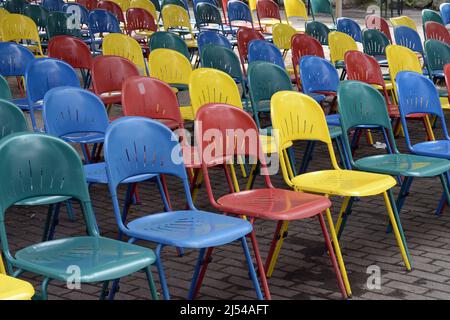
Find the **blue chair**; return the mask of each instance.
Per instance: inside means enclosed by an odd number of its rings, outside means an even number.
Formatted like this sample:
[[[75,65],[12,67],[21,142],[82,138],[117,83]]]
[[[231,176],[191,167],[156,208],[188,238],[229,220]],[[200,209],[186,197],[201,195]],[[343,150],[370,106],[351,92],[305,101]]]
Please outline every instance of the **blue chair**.
[[[63,86],[67,86],[80,87],[80,82],[74,69],[68,64],[60,60],[49,58],[41,58],[33,60],[29,63],[25,72],[25,80],[28,104],[28,106],[24,109],[29,110],[33,128],[36,131],[38,131],[34,112],[38,109],[42,109],[44,96],[52,88]]]
[[[248,26],[249,23],[254,30],[253,18],[250,10],[247,4],[241,1],[234,0],[227,3],[227,11],[228,21],[230,28],[230,30],[234,35],[237,31],[231,27],[233,27],[233,21],[242,22],[246,23],[237,25],[237,27],[244,26]]]
[[[423,55],[424,53],[422,42],[420,37],[418,33],[413,29],[406,26],[398,26],[394,28],[394,36],[396,44],[409,48],[413,51],[418,52]]]
[[[252,225],[246,220],[198,210],[195,208],[191,198],[189,182],[181,154],[181,148],[175,135],[169,128],[157,121],[138,117],[123,117],[113,122],[107,130],[105,141],[105,158],[110,191],[112,198],[115,216],[120,230],[129,237],[131,243],[140,240],[150,241],[158,244],[156,251],[159,277],[165,299],[170,299],[161,257],[162,249],[166,246],[200,249],[200,253],[195,269],[188,298],[193,298],[193,293],[197,282],[206,249],[227,244],[237,240],[241,241],[252,281],[259,299],[263,299],[245,237],[252,231]],[[134,177],[142,177],[149,174],[165,174],[173,176],[181,180],[186,196],[188,209],[184,210],[150,214],[133,220],[127,224],[122,219],[117,194],[117,185],[126,179]],[[117,280],[112,289],[113,292],[117,286]],[[167,199],[164,203],[167,208]]]
[[[440,6],[440,10],[441,16],[445,25],[450,24],[450,3],[442,3]]]
[[[337,19],[337,31],[345,33],[352,37],[355,41],[362,43],[362,38],[361,29],[358,23],[355,21],[349,18],[342,17]]]
[[[199,56],[201,57],[202,52],[203,48],[207,46],[208,45],[216,45],[225,47],[231,50],[232,46],[229,40],[225,36],[214,31],[203,31],[198,34],[197,40],[197,44],[199,52]]]
[[[103,39],[95,39],[95,34],[108,33],[121,33],[120,27],[119,23],[117,19],[112,13],[102,9],[94,9],[89,14],[88,25],[90,37],[91,50],[95,52],[101,52],[98,50],[96,50],[95,45],[97,43],[101,43]]]
[[[42,5],[45,8],[49,11],[62,11],[63,7],[65,4],[66,3],[62,0],[43,0]]]
[[[35,60],[35,56],[30,50],[23,46],[12,42],[0,42],[0,73],[3,77],[21,77],[25,75],[26,68],[30,61]],[[22,109],[26,109],[28,106],[28,101],[26,97],[24,98],[17,98],[12,100],[13,103]],[[23,93],[23,87],[18,78],[19,90]]]
[[[285,65],[283,57],[279,49],[274,45],[264,40],[251,40],[248,46],[248,63],[256,61],[262,61],[274,63],[284,69],[285,69]]]

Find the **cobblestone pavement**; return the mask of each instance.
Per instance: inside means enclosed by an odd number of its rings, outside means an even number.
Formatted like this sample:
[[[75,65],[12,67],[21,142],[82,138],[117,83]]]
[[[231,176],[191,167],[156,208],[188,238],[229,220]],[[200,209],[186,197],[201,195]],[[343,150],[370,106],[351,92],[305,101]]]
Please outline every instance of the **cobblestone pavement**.
[[[381,196],[365,198],[356,203],[340,242],[354,294],[354,299],[450,299],[450,210],[446,209],[441,216],[435,216],[434,211],[437,206],[442,190],[438,179],[417,179],[413,185],[409,196],[401,213],[401,217],[415,268],[411,273],[406,271],[392,233],[386,233],[387,213]],[[283,246],[275,271],[269,281],[273,299],[341,299],[332,268],[325,251],[319,223],[314,218],[291,223],[288,236]],[[255,299],[255,294],[248,276],[240,245],[237,243],[218,248],[215,252],[198,299]],[[7,215],[7,227],[12,248],[17,249],[40,241],[47,208],[41,207],[11,208]],[[187,249],[183,257],[178,257],[174,248],[167,248],[162,255],[172,299],[186,299],[196,257],[196,252]],[[107,186],[95,185],[90,191],[101,234],[106,237],[117,238],[117,229]],[[82,285],[81,290],[68,290],[63,283],[52,282],[49,288],[49,299],[98,299],[101,285]],[[150,297],[144,273],[138,273],[122,280],[116,299],[146,299]],[[162,202],[154,185],[146,184],[139,187],[142,203],[132,207],[129,219],[162,210]],[[61,213],[61,220],[56,231],[56,238],[85,234],[84,224],[79,209],[75,206],[75,220],[70,222],[64,208]],[[265,259],[275,227],[273,222],[257,221],[255,225],[260,248]],[[180,184],[175,179],[169,179],[169,191],[174,208],[184,208],[185,204]],[[330,164],[325,148],[318,145],[309,169],[314,170],[329,168]],[[381,288],[372,290],[367,289],[367,267],[377,265],[381,271]],[[212,180],[217,193],[226,188],[221,172],[213,172]],[[363,156],[383,151],[370,146],[363,140],[356,156]],[[211,210],[206,194],[202,188],[196,203],[199,209]],[[426,137],[421,126],[412,123],[413,138],[418,142]],[[271,177],[276,187],[287,188],[280,173]],[[336,218],[342,199],[333,197],[332,217]],[[42,278],[26,273],[22,277],[37,285]],[[302,143],[296,146],[298,159],[306,146]],[[401,150],[406,151],[404,139],[400,137],[397,141]],[[349,11],[348,15],[362,17],[364,13],[360,11]],[[380,135],[374,134],[375,141],[382,141]],[[262,186],[262,179],[258,179],[255,186]],[[155,270],[155,276],[159,289],[159,281]],[[415,18],[419,16],[419,12],[413,12]],[[146,243],[138,243],[146,246],[155,247]]]

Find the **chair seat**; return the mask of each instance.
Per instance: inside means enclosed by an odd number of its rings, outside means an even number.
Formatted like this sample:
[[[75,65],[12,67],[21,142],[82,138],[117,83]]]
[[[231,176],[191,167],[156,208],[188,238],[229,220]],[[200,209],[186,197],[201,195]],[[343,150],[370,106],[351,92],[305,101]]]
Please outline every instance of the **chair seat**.
[[[16,99],[12,99],[11,102],[13,103],[23,110],[29,110],[28,98],[18,98]],[[42,109],[43,103],[42,105],[42,101],[38,101],[33,105],[33,109],[35,110],[38,109]]]
[[[302,174],[297,176],[292,179],[293,184],[298,189],[307,192],[312,192],[322,194],[345,196],[352,196],[356,197],[376,195],[381,193],[391,188],[396,184],[396,180],[390,176],[386,175],[350,170],[322,170],[324,171],[319,171]]]
[[[100,95],[100,97],[102,101],[105,105],[116,104],[121,104],[121,92],[111,92],[109,93],[104,93]]]
[[[377,61],[381,68],[382,67],[388,67],[388,62],[386,56],[382,55],[378,55],[374,56],[374,57]]]
[[[34,289],[32,285],[28,282],[5,275],[0,274],[0,300],[30,300],[34,294]]]
[[[224,212],[244,215],[266,219],[275,220],[294,220],[306,218],[313,216],[322,212],[331,206],[331,202],[326,197],[288,190],[271,188],[265,189],[256,189],[227,194],[216,201],[222,206]]]
[[[85,174],[86,180],[89,183],[93,183],[108,184],[108,178],[107,176],[105,162],[98,162],[100,163],[87,164],[83,166]],[[146,180],[151,179],[157,176],[157,174],[144,174],[135,176],[128,178],[120,183],[134,183],[141,182]]]
[[[437,157],[441,158],[450,159],[450,140],[438,140],[436,141],[429,141],[418,143],[412,146],[412,151],[415,153],[426,156]]]
[[[366,157],[359,159],[355,162],[357,168],[361,170],[392,175],[397,175],[415,177],[432,177],[444,173],[450,169],[450,161],[443,159],[407,154],[387,154],[383,155],[379,155]]]
[[[331,115],[327,115],[326,117],[326,121],[329,127],[330,126],[340,126],[340,115],[338,114],[333,114]]]
[[[342,135],[342,131],[341,126],[339,126],[329,125],[328,128],[330,136],[333,139]]]
[[[16,260],[14,264],[18,267],[31,272],[62,281],[66,281],[72,274],[67,272],[68,267],[75,265],[79,267],[81,272],[79,280],[84,283],[99,282],[120,278],[140,270],[154,263],[157,258],[151,249],[108,238],[83,236],[85,237],[79,237],[67,238],[44,242],[27,247],[18,251],[15,256]]]
[[[105,137],[104,133],[94,132],[75,132],[77,133],[72,133],[61,136],[62,139],[68,142],[77,143],[92,144],[97,143],[101,143],[103,142]]]
[[[15,203],[15,205],[34,206],[46,205],[51,204],[62,202],[71,199],[71,197],[65,196],[37,196],[39,197],[34,197],[25,199]]]
[[[310,93],[310,94],[307,95],[311,97],[315,100],[315,101],[319,103],[325,99],[326,97],[325,95],[321,94],[314,93]]]
[[[252,226],[248,221],[238,218],[202,211],[186,210],[153,214],[131,221],[128,225],[128,235],[139,239],[146,240],[167,245],[188,248],[204,248],[218,246],[226,244],[241,238],[252,231]]]

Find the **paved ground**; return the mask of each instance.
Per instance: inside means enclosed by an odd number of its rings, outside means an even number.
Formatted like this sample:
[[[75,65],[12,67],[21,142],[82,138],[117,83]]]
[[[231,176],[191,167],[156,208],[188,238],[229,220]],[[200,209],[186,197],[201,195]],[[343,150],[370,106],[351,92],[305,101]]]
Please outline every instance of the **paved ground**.
[[[447,208],[441,216],[434,215],[442,190],[438,179],[423,179],[415,181],[401,215],[414,265],[414,271],[406,272],[392,234],[386,233],[387,214],[381,197],[364,198],[356,204],[340,243],[342,248],[354,295],[353,299],[450,299],[450,212]],[[341,299],[328,257],[325,253],[320,227],[315,218],[303,221],[292,223],[275,271],[269,283],[273,299]],[[216,249],[201,291],[199,299],[254,299],[255,295],[248,277],[241,248],[237,243]],[[12,208],[7,216],[7,226],[12,248],[16,249],[40,241],[47,208],[40,207]],[[196,253],[187,249],[184,257],[178,257],[174,248],[164,250],[163,258],[172,299],[185,299],[196,258]],[[117,229],[107,187],[99,185],[92,187],[91,197],[102,236],[117,238]],[[50,286],[50,299],[97,299],[100,289],[100,285],[82,285],[81,290],[69,290],[61,283],[53,282]],[[144,273],[123,279],[117,299],[149,299],[149,294]],[[163,209],[156,189],[152,184],[146,184],[140,187],[142,203],[132,207],[130,219]],[[75,208],[76,214],[75,221],[70,221],[63,209],[56,234],[57,238],[84,234],[84,226],[79,209]],[[255,227],[263,257],[265,257],[275,226],[273,222],[257,221]],[[331,167],[325,148],[321,146],[316,149],[310,170],[324,169]],[[169,183],[170,197],[175,208],[184,208],[184,202],[180,184],[170,178]],[[377,265],[381,271],[381,288],[370,290],[366,285],[368,277],[367,267]],[[218,194],[226,190],[224,178],[216,171],[212,178]],[[356,155],[361,156],[381,152],[363,141]],[[196,204],[201,209],[211,209],[206,194],[200,191]],[[415,141],[423,140],[425,136],[422,126],[411,125]],[[279,173],[271,179],[277,187],[287,188]],[[341,203],[341,198],[333,198],[333,213],[335,218]],[[26,272],[23,277],[37,285],[41,279]],[[296,148],[299,159],[305,144],[299,144]],[[363,17],[363,12],[349,11],[349,15]],[[404,138],[398,138],[400,149],[405,150]],[[375,133],[375,140],[381,141],[381,137]],[[261,178],[256,185],[261,186]],[[420,14],[414,12],[415,18]]]

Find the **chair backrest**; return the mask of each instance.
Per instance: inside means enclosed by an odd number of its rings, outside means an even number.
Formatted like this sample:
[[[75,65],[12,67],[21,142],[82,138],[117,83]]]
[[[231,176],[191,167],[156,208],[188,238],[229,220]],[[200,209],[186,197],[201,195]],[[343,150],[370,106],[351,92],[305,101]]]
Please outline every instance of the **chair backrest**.
[[[84,41],[70,36],[63,35],[57,36],[51,38],[49,42],[47,51],[49,57],[65,61],[69,64],[74,68],[86,69],[90,70],[92,66],[92,56],[89,48]]]
[[[330,50],[330,59],[333,64],[335,64],[340,61],[343,61],[345,53],[350,50],[358,50],[357,44],[354,39],[350,36],[344,33],[335,31],[329,33],[328,37],[328,41]]]
[[[429,9],[423,9],[422,12],[422,23],[424,27],[426,23],[426,22],[433,21],[438,23],[444,25],[442,18],[439,12]]]
[[[275,19],[280,21],[280,23],[282,22],[279,8],[277,3],[271,0],[258,0],[256,4],[256,10],[259,21],[261,25],[260,19]]]
[[[250,23],[253,29],[253,26],[254,28],[252,15],[250,9],[247,5],[247,4],[241,1],[235,0],[231,1],[228,1],[227,6],[227,11],[228,21],[232,26],[234,21],[245,21]]]
[[[119,22],[115,16],[110,12],[106,10],[102,9],[95,9],[90,12],[89,17],[89,31],[92,36],[99,33],[121,33]]]
[[[285,68],[284,60],[280,51],[276,46],[264,40],[254,40],[249,43],[248,48],[248,62],[250,63],[256,61],[264,61],[274,63],[278,65],[283,68]]]
[[[158,28],[157,23],[156,25],[155,19],[150,12],[145,9],[132,7],[126,11],[126,29],[128,34],[131,35],[133,31],[149,31],[156,32]]]
[[[222,46],[212,45],[208,45],[202,50],[201,57],[201,63],[202,67],[216,69],[224,72],[231,76],[236,82],[243,84],[244,79],[239,59],[235,52],[228,48]]]
[[[423,54],[423,48],[421,39],[419,35],[415,30],[410,28],[411,27],[403,26],[398,26],[394,28],[394,36],[396,44],[399,45],[404,46],[416,52]]]
[[[319,13],[324,14],[330,15],[333,21],[335,24],[333,10],[331,1],[329,0],[311,0],[310,4],[311,6],[311,14],[314,21],[315,19],[315,15]]]
[[[285,0],[284,3],[285,10],[287,23],[291,23],[289,18],[299,18],[304,19],[305,25],[308,19],[308,13],[305,4],[302,0]]]
[[[238,87],[233,79],[229,75],[222,71],[210,68],[198,68],[192,72],[189,82],[189,90],[191,101],[192,110],[194,115],[196,114],[199,108],[208,103],[226,103],[237,107],[242,108],[242,102]]]
[[[289,50],[291,46],[291,40],[292,36],[296,34],[297,32],[295,28],[288,24],[282,23],[278,23],[273,26],[272,31],[273,42],[275,46],[279,48],[281,50]]]
[[[447,44],[448,45],[450,45],[450,34],[446,27],[444,25],[431,21],[425,23],[425,35],[426,39],[433,39],[441,41]]]
[[[253,40],[264,40],[264,35],[260,32],[253,29],[247,28],[239,28],[236,35],[237,39],[238,47],[238,51],[241,62],[243,68],[244,74],[246,74],[245,63],[247,61],[248,53],[248,47],[249,43]]]
[[[336,92],[339,85],[339,76],[337,71],[331,63],[325,59],[319,57],[311,56],[306,56],[301,58],[300,63],[300,74],[303,91],[306,94],[311,94],[317,92]]]
[[[361,29],[358,23],[352,19],[343,17],[337,19],[337,31],[345,33],[352,37],[355,41],[359,42],[363,42],[362,41]]]
[[[14,133],[21,132],[29,131],[27,121],[24,114],[19,107],[12,103],[2,98],[0,101],[0,140],[9,135]]]
[[[149,57],[149,64],[150,76],[161,80],[169,84],[180,85],[188,85],[190,76],[192,71],[192,66],[190,61],[182,54],[174,50],[160,48],[162,49],[156,49],[151,51]]]
[[[183,7],[173,4],[167,4],[162,7],[162,17],[164,28],[167,32],[172,28],[186,28],[190,32],[192,32],[192,27],[191,25],[188,11]]]
[[[297,68],[300,58],[307,55],[316,56],[323,58],[325,58],[324,51],[322,46],[318,40],[306,34],[302,33],[299,33],[294,35],[291,39],[291,49],[293,65]]]
[[[202,3],[208,3],[216,7],[218,7],[218,2],[215,1],[217,0],[193,0],[193,5],[194,15],[196,12],[196,8],[197,4]]]
[[[29,4],[30,3],[24,0],[6,0],[3,7],[10,13],[13,14],[23,14],[24,8],[25,6]]]
[[[62,11],[62,8],[65,3],[63,0],[43,0],[41,5],[49,11]]]
[[[118,34],[110,34],[106,35],[103,41],[103,55],[111,55],[124,57],[134,63],[138,68],[141,74],[148,75],[148,71],[145,62],[141,46],[139,44],[136,40],[131,37],[127,35],[116,33]]]
[[[129,9],[127,9],[127,13],[130,8],[138,8],[146,10],[146,11],[152,15],[153,19],[153,20],[158,19],[158,16],[157,11],[161,10],[159,6],[159,1],[155,1],[158,2],[158,9],[152,1],[146,0],[131,0]]]
[[[450,22],[450,4],[448,3],[442,3],[439,8],[440,8],[440,10],[441,16],[445,25],[449,24]]]
[[[321,22],[317,21],[311,21],[306,24],[306,28],[305,30],[306,34],[318,40],[321,44],[322,45],[328,45],[328,36],[330,32],[330,30],[326,25]]]
[[[25,47],[20,45],[13,42],[0,42],[0,75],[5,77],[10,76],[21,76],[25,75],[26,67],[31,61],[35,59],[34,55],[30,50]]]
[[[109,121],[105,106],[100,98],[90,91],[74,87],[58,87],[50,90],[45,94],[43,106],[43,117],[46,133],[58,137],[62,137],[68,134],[85,133],[96,133],[105,134]]]
[[[64,12],[54,11],[48,14],[46,31],[47,29],[47,35],[50,39],[55,36],[62,35],[68,35],[76,37],[81,37],[81,26],[79,22],[76,18]]]
[[[390,21],[394,28],[398,26],[406,26],[416,31],[417,31],[416,22],[415,24],[414,20],[406,16],[400,16],[398,17],[390,18]]]
[[[182,54],[187,58],[190,59],[190,54],[187,45],[183,39],[179,36],[173,33],[165,31],[159,31],[152,34],[150,38],[149,45],[150,50],[163,49],[169,49],[174,50]]]
[[[113,2],[117,4],[120,8],[122,12],[124,12],[129,8],[130,4],[130,0],[110,0]]]
[[[125,23],[125,19],[124,17],[122,8],[116,3],[112,1],[104,0],[98,2],[97,8],[106,10],[114,15],[120,23]]]
[[[0,99],[6,100],[10,100],[12,99],[12,95],[8,82],[4,77],[0,75]]]
[[[449,104],[450,102],[450,63],[447,63],[444,67],[444,73],[445,81],[447,89]]]
[[[162,0],[160,5],[161,9],[161,10],[167,5],[176,5],[181,7],[187,10],[190,8],[186,5],[185,1],[181,0]]]
[[[388,39],[390,43],[392,43],[392,39],[388,22],[383,18],[377,15],[367,15],[365,18],[365,24],[367,29],[373,29],[381,31]]]
[[[47,24],[47,20],[49,11],[41,5],[29,4],[24,7],[23,11],[23,15],[24,15],[32,19],[35,23],[38,28],[46,28]]]
[[[203,31],[198,34],[197,39],[197,44],[200,55],[202,55],[203,49],[205,47],[209,45],[222,46],[229,49],[233,49],[232,48],[230,41],[223,35],[219,33],[212,31]]]
[[[195,10],[195,16],[197,27],[200,31],[202,26],[206,26],[210,24],[217,24],[220,28],[220,29],[224,34],[224,29],[220,12],[216,6],[205,2],[201,2],[196,5]]]
[[[87,26],[88,24],[89,14],[89,10],[85,7],[83,5],[76,3],[72,2],[70,3],[66,3],[63,7],[62,11],[66,13],[74,16],[81,25],[83,25]]]
[[[145,117],[153,119],[166,120],[171,120],[177,123],[178,128],[183,128],[183,120],[181,115],[177,96],[170,86],[164,82],[155,78],[137,76],[133,76],[125,80],[122,87],[122,107],[125,116],[136,116]]]
[[[90,11],[96,9],[97,7],[98,0],[76,0],[75,2],[83,6],[88,10]]]
[[[129,77],[134,76],[138,76],[139,72],[135,64],[125,58],[117,56],[98,56],[93,59],[92,68],[92,80],[94,91],[97,95],[110,92],[121,91],[123,82]]]
[[[385,88],[385,83],[380,66],[376,59],[368,54],[357,51],[348,51],[345,55],[345,63],[347,72],[347,76],[349,80],[354,80],[364,82],[369,84],[381,86],[383,88]]]
[[[384,56],[386,47],[390,44],[389,40],[384,33],[376,29],[365,29],[362,33],[364,53],[373,56]]]
[[[430,72],[439,71],[443,72],[444,65],[450,62],[450,46],[438,40],[431,39],[426,41],[425,42],[424,48],[425,52],[426,62],[427,67]],[[432,76],[431,72],[429,76]]]
[[[10,14],[3,17],[0,21],[0,38],[5,42],[12,41],[29,40],[35,42],[36,46],[36,54],[43,56],[43,53],[39,36],[37,26],[34,21],[30,18],[26,16],[19,14]]]

